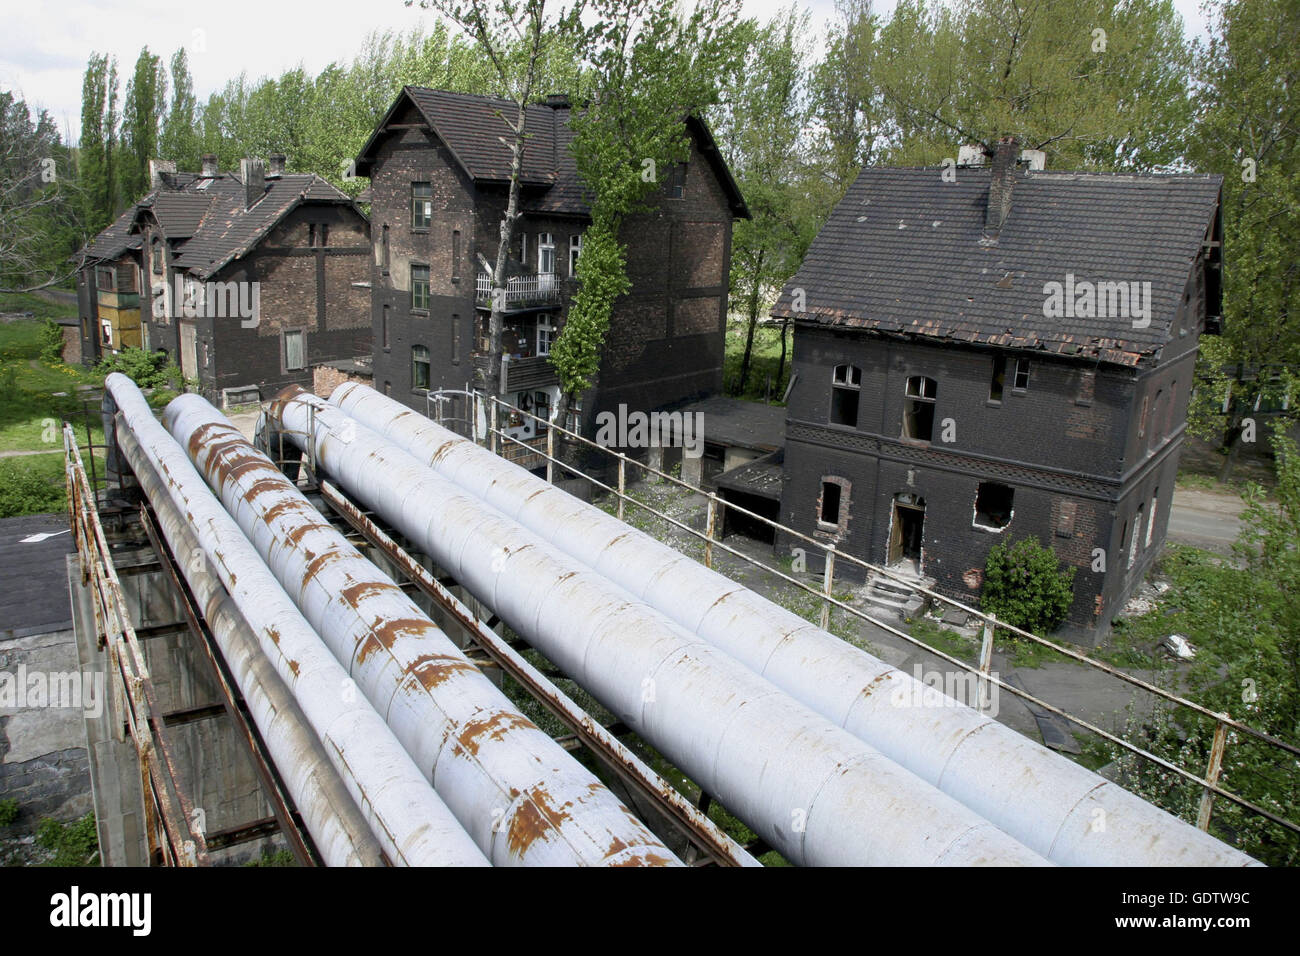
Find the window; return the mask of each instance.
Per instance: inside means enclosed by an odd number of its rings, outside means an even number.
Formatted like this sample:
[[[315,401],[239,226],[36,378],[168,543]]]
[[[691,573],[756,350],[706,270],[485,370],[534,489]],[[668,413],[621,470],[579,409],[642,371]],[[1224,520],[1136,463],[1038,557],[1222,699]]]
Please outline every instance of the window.
[[[460,337],[461,333],[460,324],[460,316],[454,313],[451,317],[451,363],[457,366],[460,362]]]
[[[316,233],[317,227],[315,223],[308,223],[308,244],[311,248],[316,246]]]
[[[993,360],[993,367],[990,386],[989,401],[994,402],[1002,402],[1006,369],[1006,358],[1002,356],[995,356]]]
[[[418,311],[427,312],[429,308],[429,288],[430,270],[428,266],[412,264],[411,269],[411,311]]]
[[[818,521],[822,525],[838,529],[841,525],[842,513],[842,495],[843,487],[839,481],[823,479],[821,487],[821,494]]]
[[[461,238],[460,230],[453,230],[452,239],[452,262],[451,277],[453,281],[458,281],[460,277],[460,268],[461,250],[460,246]]]
[[[668,179],[668,197],[674,199],[684,199],[684,194],[687,168],[685,163],[676,163],[670,167]]]
[[[551,414],[551,408],[550,395],[545,391],[536,391],[533,396],[533,411],[539,420],[535,422],[538,436],[546,433]]]
[[[424,230],[429,228],[432,218],[432,184],[427,182],[417,182],[412,184],[412,230]]]
[[[1138,438],[1144,438],[1146,430],[1149,406],[1149,396],[1143,397],[1138,429]]]
[[[412,389],[428,389],[430,385],[430,370],[429,351],[427,347],[417,345],[412,347]]]
[[[385,380],[383,384],[383,394],[387,396],[391,395],[391,381]]]
[[[1009,524],[1012,518],[1014,490],[1007,486],[992,482],[981,482],[978,486],[974,509],[973,526],[993,530],[1001,530]]]
[[[912,376],[907,379],[905,392],[907,397],[903,418],[903,438],[927,442],[931,440],[935,413],[935,401],[937,393],[937,381],[923,376]]]
[[[328,224],[322,223],[308,223],[308,230],[309,246],[314,247],[325,247],[328,242],[328,234],[329,228]]]
[[[387,351],[390,347],[390,307],[387,303],[382,306],[381,321],[381,340],[382,348]]]
[[[538,272],[542,275],[553,275],[555,271],[555,247],[553,234],[543,232],[539,237],[538,260]]]
[[[570,237],[569,260],[569,277],[576,277],[576,272],[582,246],[582,235],[575,235]]]
[[[1171,433],[1173,429],[1175,411],[1175,407],[1177,403],[1177,380],[1172,380],[1171,385],[1169,398],[1167,403],[1164,427],[1164,434],[1167,435]]]
[[[543,316],[538,319],[537,331],[536,355],[543,356],[550,354],[554,333],[554,328],[551,324],[549,316]]]
[[[1095,394],[1096,370],[1081,370],[1075,401],[1076,405],[1085,406],[1090,406],[1094,400]]]
[[[381,265],[383,275],[388,275],[390,270],[389,226],[386,223],[382,228],[382,242]]]
[[[115,290],[116,286],[115,278],[113,269],[106,267],[97,267],[95,271],[95,283],[98,291],[106,291],[110,292]]]
[[[839,365],[833,370],[830,416],[830,423],[853,427],[857,427],[861,377],[861,373],[858,367],[850,365]]]
[[[1139,505],[1135,517],[1130,542],[1127,567],[1131,569],[1136,561],[1143,525],[1145,505]]]
[[[1152,419],[1151,438],[1156,440],[1159,436],[1161,409],[1161,404],[1163,396],[1163,389],[1158,389],[1154,400],[1152,404]]]
[[[1144,547],[1150,547],[1153,539],[1157,517],[1159,488],[1157,486],[1153,491],[1150,506],[1150,510]]]
[[[285,366],[286,370],[292,371],[301,370],[306,368],[304,342],[304,333],[300,330],[284,332]]]
[[[1017,359],[1014,383],[1014,390],[1021,391],[1027,389],[1029,382],[1029,372],[1030,366],[1029,359]]]
[[[163,274],[164,258],[162,243],[156,240],[152,244],[151,251],[152,272],[156,275]]]

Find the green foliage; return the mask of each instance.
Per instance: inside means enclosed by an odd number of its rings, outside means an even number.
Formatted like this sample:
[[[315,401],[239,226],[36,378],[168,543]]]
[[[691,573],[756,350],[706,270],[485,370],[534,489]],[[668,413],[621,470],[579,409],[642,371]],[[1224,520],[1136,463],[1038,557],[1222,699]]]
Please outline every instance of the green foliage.
[[[1043,546],[1034,538],[1023,538],[1012,546],[1002,539],[990,551],[986,562],[983,588],[981,594],[981,609],[1012,625],[1041,634],[1050,632],[1064,620],[1073,600],[1073,580],[1076,569],[1072,567],[1062,569],[1058,558],[1052,550]]]
[[[99,850],[95,818],[93,812],[70,824],[64,824],[49,817],[41,821],[35,838],[39,845],[55,855],[44,865],[54,867],[83,867],[99,865],[97,861]]]
[[[66,506],[63,482],[63,458],[56,454],[0,459],[0,518],[34,514],[62,512]]]
[[[118,109],[118,78],[116,61],[105,54],[91,53],[83,79],[81,131],[79,143],[79,182],[82,205],[81,218],[87,234],[92,236],[102,230],[113,220],[117,210],[118,181],[116,171],[119,116]]]
[[[39,358],[43,361],[53,363],[61,362],[63,356],[64,338],[62,328],[56,323],[48,319],[41,324],[39,343]]]
[[[16,799],[0,799],[0,828],[7,827],[13,824],[16,820],[19,814],[19,805]]]
[[[631,284],[626,275],[626,250],[606,224],[592,224],[584,234],[582,253],[578,262],[578,277],[582,285],[572,304],[563,329],[552,348],[551,360],[565,392],[576,394],[592,385],[592,380],[599,368],[603,341],[609,327],[614,302],[629,289]]]
[[[909,634],[929,646],[967,663],[978,663],[979,641],[973,641],[959,632],[943,626],[932,618],[922,615],[911,623]]]
[[[101,360],[97,367],[97,372],[106,375],[113,372],[119,372],[128,376],[142,389],[175,387],[182,381],[181,370],[161,352],[150,352],[135,348],[128,348],[115,355],[109,356]]]
[[[264,847],[260,857],[242,864],[246,867],[254,868],[265,867],[292,867],[296,865],[293,855],[288,849],[281,849],[273,851],[268,847]]]
[[[163,117],[167,85],[167,75],[161,56],[151,54],[146,46],[141,51],[136,62],[133,75],[127,85],[123,111],[122,138],[124,155],[120,174],[122,200],[129,202],[143,195],[149,189],[148,160],[157,157],[160,123]]]

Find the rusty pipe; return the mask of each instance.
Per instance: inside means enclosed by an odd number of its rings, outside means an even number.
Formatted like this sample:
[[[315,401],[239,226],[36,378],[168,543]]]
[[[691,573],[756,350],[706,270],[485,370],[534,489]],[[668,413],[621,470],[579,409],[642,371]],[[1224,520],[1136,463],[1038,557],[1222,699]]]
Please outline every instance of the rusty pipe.
[[[701,564],[360,383],[343,383],[334,390],[329,401],[408,452],[432,470],[603,575],[921,777],[995,823],[1050,860],[1063,865],[1248,865],[1252,859],[1083,767],[859,649]]]
[[[139,389],[124,374],[112,373],[105,382],[131,438],[164,487],[173,508],[185,518],[207,560],[257,639],[259,647],[295,698],[356,805],[391,862],[401,865],[487,865],[487,861],[429,786],[373,708],[350,691],[350,681],[194,469],[185,454],[158,423]]]
[[[182,395],[169,404],[163,419],[284,587],[381,715],[483,852],[498,865],[676,865],[680,862],[601,782],[514,706],[396,584],[341,536],[309,501],[213,407],[197,395]]]
[[[429,470],[396,446],[305,391],[291,387],[280,394],[267,411],[277,427],[340,485],[391,523],[563,670],[794,863],[817,865],[1043,865],[1046,861],[989,823],[783,693],[724,654]]]

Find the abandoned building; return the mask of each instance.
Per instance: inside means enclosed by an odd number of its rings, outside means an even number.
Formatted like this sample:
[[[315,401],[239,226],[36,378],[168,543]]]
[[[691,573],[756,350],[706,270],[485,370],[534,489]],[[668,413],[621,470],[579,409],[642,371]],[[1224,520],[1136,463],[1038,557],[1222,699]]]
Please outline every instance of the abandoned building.
[[[788,407],[780,515],[782,522],[869,561],[930,581],[939,591],[964,601],[978,600],[988,552],[997,541],[1036,538],[1076,571],[1066,634],[1086,641],[1108,625],[1162,548],[1175,481],[1199,336],[1218,332],[1221,304],[1221,177],[1208,175],[1117,175],[1045,171],[1040,157],[1005,136],[989,161],[938,168],[865,168],[835,209],[772,313],[795,320],[793,382]]]
[[[83,361],[89,363],[128,346],[166,352],[207,397],[226,403],[256,401],[289,384],[311,384],[313,365],[368,357],[371,348],[368,291],[369,224],[351,198],[313,174],[286,173],[284,155],[275,154],[266,165],[256,159],[242,159],[239,174],[218,172],[215,156],[205,155],[199,173],[175,172],[173,163],[151,162],[151,190],[89,244],[78,282]]]
[[[487,327],[493,289],[485,262],[495,262],[501,221],[507,204],[510,156],[499,111],[514,109],[504,100],[406,86],[355,160],[357,175],[370,177],[373,259],[372,295],[375,387],[417,410],[427,411],[430,391],[481,387],[488,360]],[[596,414],[619,407],[646,411],[718,392],[721,388],[732,222],[748,215],[743,199],[703,120],[686,120],[692,143],[689,161],[662,173],[663,191],[651,213],[630,218],[623,231],[632,288],[615,306],[595,387],[580,397],[578,422],[586,434]],[[528,108],[522,176],[522,212],[509,254],[501,397],[515,407],[546,418],[560,398],[559,379],[548,358],[576,289],[575,272],[590,214],[570,152],[569,100],[555,96]],[[507,435],[533,443],[541,437],[532,419],[516,414]]]

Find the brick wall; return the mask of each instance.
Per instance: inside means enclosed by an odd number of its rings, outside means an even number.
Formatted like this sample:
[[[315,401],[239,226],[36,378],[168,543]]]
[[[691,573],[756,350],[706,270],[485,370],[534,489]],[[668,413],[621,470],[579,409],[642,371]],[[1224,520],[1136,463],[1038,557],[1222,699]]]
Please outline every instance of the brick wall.
[[[347,372],[333,367],[320,365],[312,368],[312,392],[319,397],[327,399],[338,386],[346,382],[358,382],[372,387],[374,383],[373,376]]]

